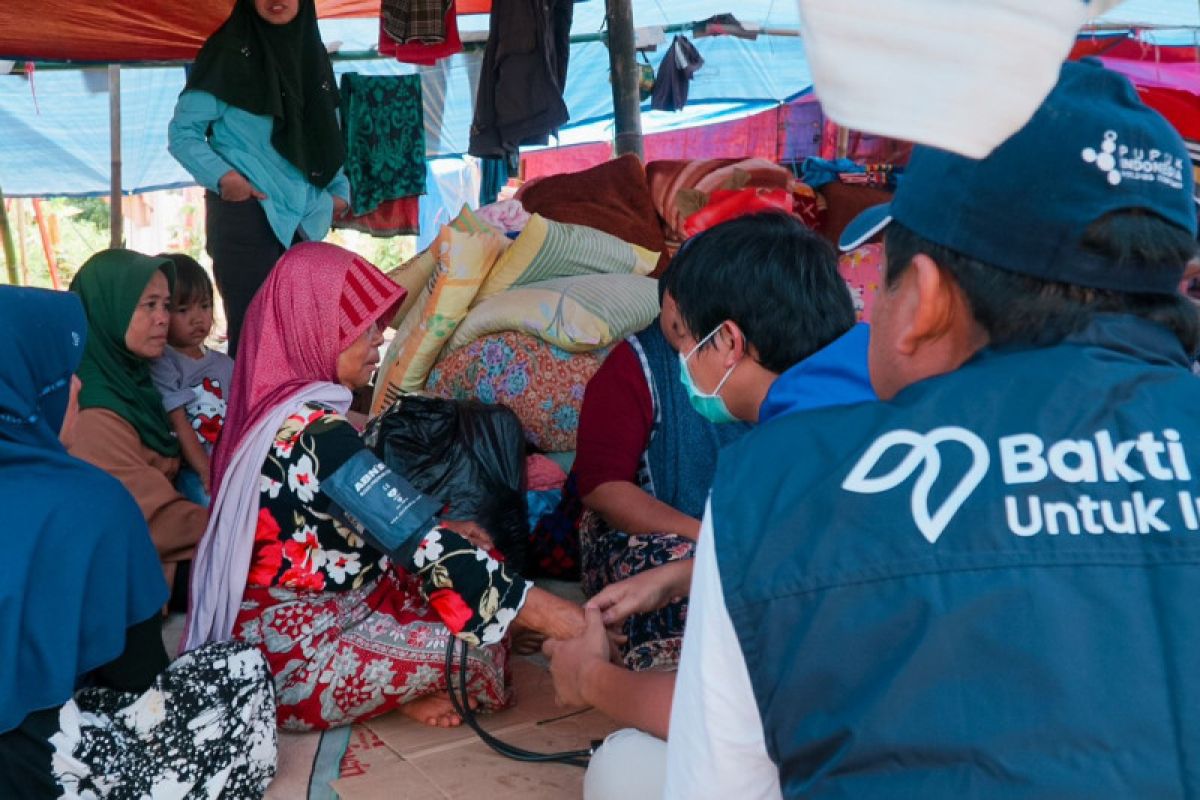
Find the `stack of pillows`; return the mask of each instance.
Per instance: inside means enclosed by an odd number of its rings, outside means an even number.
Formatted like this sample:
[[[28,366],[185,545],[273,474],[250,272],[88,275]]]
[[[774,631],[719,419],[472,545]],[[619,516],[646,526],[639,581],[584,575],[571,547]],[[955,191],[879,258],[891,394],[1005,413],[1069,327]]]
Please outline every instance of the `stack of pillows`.
[[[372,414],[379,414],[404,393],[424,391],[451,399],[476,399],[508,405],[519,415],[529,440],[546,452],[573,451],[584,388],[614,344],[652,323],[659,311],[657,281],[649,277],[658,267],[660,253],[593,227],[553,220],[525,205],[530,214],[514,240],[505,229],[489,208],[476,213],[466,207],[442,230],[429,248],[390,274],[410,291],[394,322],[396,333],[384,357],[372,404]],[[501,216],[514,219],[511,207]]]

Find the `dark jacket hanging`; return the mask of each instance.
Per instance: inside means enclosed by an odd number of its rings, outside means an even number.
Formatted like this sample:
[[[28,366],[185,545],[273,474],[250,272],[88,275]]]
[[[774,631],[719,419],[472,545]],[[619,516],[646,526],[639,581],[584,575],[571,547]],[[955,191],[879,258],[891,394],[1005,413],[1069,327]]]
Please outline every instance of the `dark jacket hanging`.
[[[569,40],[573,9],[573,0],[495,0],[491,11],[489,36],[482,65],[470,140],[469,154],[483,157],[512,155],[524,144],[546,144],[549,136],[570,118],[563,98],[569,54]]]
[[[704,60],[690,40],[682,36],[676,36],[667,52],[664,56],[657,74],[651,99],[651,106],[654,110],[677,111],[684,109],[688,99],[690,81],[694,75],[704,64]]]

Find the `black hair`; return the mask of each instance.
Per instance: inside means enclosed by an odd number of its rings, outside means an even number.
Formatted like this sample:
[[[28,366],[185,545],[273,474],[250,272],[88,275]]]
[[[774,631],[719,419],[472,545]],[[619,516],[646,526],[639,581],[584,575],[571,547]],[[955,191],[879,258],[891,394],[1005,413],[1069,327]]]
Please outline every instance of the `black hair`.
[[[204,301],[213,302],[214,292],[211,281],[202,266],[194,258],[182,253],[162,253],[157,257],[169,259],[173,263],[175,275],[171,300],[172,308],[181,307]]]
[[[854,325],[855,315],[849,289],[837,271],[837,257],[830,244],[791,215],[769,212],[742,217],[717,225],[687,241],[661,279],[663,291],[670,293],[690,334],[699,341],[727,319],[737,323],[764,368],[779,374],[834,341]]]
[[[895,221],[888,226],[885,239],[886,265],[885,285],[891,291],[917,255],[924,253],[953,278],[964,293],[974,317],[988,335],[991,346],[1054,344],[1085,327],[1097,313],[1128,313],[1160,324],[1172,331],[1190,355],[1200,350],[1200,315],[1192,302],[1180,294],[1131,293],[1091,288],[1024,275],[988,265],[927,240]],[[1196,243],[1187,231],[1148,211],[1128,210],[1106,214],[1086,229],[1081,245],[1089,253],[1108,258],[1121,265],[1179,263],[1181,280],[1185,264],[1196,254]]]

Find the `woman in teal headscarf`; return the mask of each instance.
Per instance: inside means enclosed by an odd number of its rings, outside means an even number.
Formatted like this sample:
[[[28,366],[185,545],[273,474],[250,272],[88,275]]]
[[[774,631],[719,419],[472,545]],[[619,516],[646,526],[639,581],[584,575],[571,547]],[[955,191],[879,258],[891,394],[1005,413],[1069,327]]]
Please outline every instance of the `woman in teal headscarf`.
[[[70,287],[81,298],[88,322],[87,346],[78,372],[83,382],[76,436],[70,452],[115,476],[135,498],[149,526],[168,580],[172,580],[177,562],[189,560],[207,524],[207,510],[187,500],[176,490],[173,483],[180,467],[179,448],[150,375],[150,361],[160,356],[166,344],[173,267],[168,259],[149,257],[131,250],[102,250],[85,263]]]

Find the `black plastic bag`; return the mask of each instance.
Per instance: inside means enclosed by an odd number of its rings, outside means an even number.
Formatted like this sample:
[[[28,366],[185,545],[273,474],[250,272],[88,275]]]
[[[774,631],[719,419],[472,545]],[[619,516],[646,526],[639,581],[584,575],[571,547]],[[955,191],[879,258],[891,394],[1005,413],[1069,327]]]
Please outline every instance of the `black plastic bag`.
[[[414,487],[448,506],[445,518],[453,520],[472,520],[488,531],[507,563],[519,572],[523,570],[529,533],[526,498],[525,441],[523,429],[516,414],[504,406],[410,395],[405,395],[369,425],[364,440],[389,468],[406,478]]]

